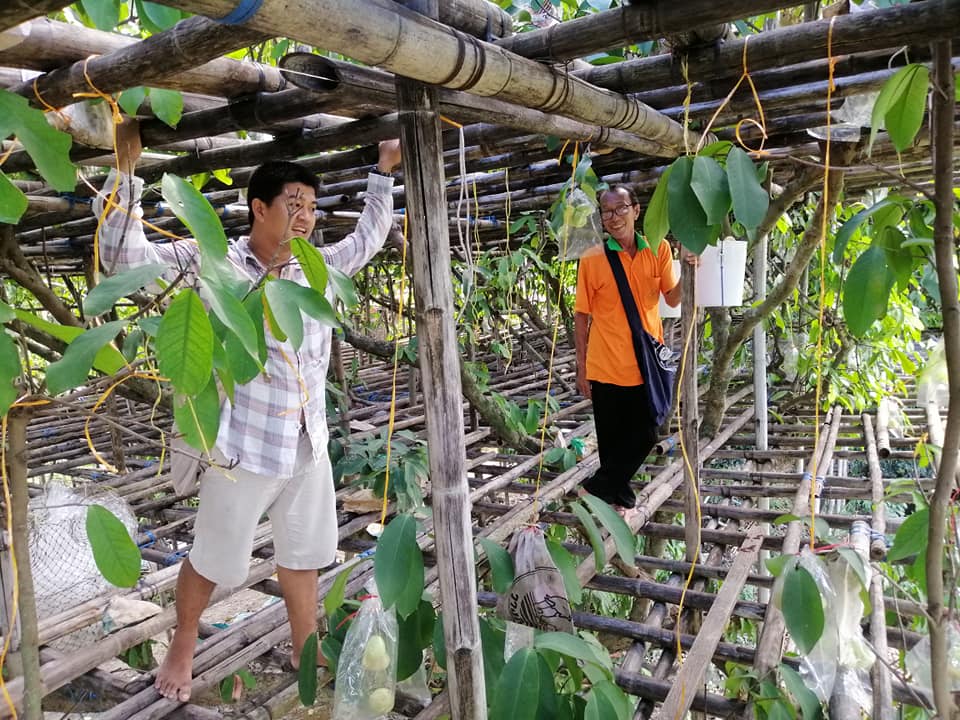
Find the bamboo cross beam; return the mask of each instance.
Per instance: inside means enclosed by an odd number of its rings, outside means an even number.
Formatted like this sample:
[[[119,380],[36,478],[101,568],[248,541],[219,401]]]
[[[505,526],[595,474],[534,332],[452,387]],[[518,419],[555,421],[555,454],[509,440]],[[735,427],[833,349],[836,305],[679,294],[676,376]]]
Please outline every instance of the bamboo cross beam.
[[[682,127],[638,101],[593,86],[562,71],[525,59],[491,44],[467,38],[448,27],[398,6],[393,14],[375,0],[266,0],[244,25],[265,34],[289,37],[350,56],[365,63],[429,84],[467,92],[569,117],[588,124],[624,130],[679,154],[687,144],[696,144],[698,137],[685,133]],[[227,17],[236,5],[230,0],[163,0],[165,4],[216,18]],[[313,18],[321,22],[304,21]]]

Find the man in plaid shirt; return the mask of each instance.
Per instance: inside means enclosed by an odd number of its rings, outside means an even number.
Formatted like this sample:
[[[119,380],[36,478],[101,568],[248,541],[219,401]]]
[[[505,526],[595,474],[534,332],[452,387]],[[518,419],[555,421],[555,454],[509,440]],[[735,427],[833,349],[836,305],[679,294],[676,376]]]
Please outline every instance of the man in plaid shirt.
[[[193,659],[200,617],[216,584],[238,587],[247,577],[255,530],[261,516],[267,512],[272,523],[277,571],[291,626],[292,662],[296,668],[304,642],[316,629],[317,570],[334,562],[338,532],[325,411],[325,380],[330,356],[331,328],[304,313],[304,339],[298,351],[266,332],[267,355],[266,372],[235,388],[233,401],[223,400],[219,432],[209,467],[202,475],[192,551],[181,567],[176,592],[177,628],[164,662],[158,671],[155,686],[162,696],[184,702],[190,698]],[[269,162],[255,170],[248,187],[250,234],[230,244],[227,257],[238,275],[254,284],[266,274],[308,285],[288,242],[294,237],[310,237],[315,225],[317,182],[315,174],[295,163]],[[132,221],[121,212],[109,212],[100,234],[102,262],[109,273],[148,263],[166,263],[170,268],[165,279],[172,280],[183,270],[188,283],[199,275],[200,250],[192,240],[155,244],[148,241],[138,220],[143,215],[138,203],[143,181],[132,174],[142,150],[137,123],[127,122],[118,131],[119,186],[115,202],[121,209],[131,207]],[[392,170],[401,162],[398,140],[381,142],[377,167],[369,175],[365,206],[354,232],[336,245],[319,249],[328,265],[352,276],[382,248],[392,223]],[[99,218],[106,200],[101,194],[93,207]],[[117,176],[111,173],[104,187],[113,188]]]

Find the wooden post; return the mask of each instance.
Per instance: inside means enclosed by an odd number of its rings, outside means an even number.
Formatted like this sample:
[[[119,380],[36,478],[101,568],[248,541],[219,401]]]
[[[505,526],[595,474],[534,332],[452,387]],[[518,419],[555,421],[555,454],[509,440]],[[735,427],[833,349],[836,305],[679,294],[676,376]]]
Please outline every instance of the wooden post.
[[[696,293],[696,273],[688,266],[681,270],[682,334],[683,338],[681,367],[679,371],[682,378],[679,390],[680,395],[682,447],[685,453],[684,472],[686,493],[685,516],[686,560],[695,562],[699,547],[698,505],[697,500],[699,489],[699,425],[697,363],[698,347]]]
[[[469,490],[466,478],[465,450],[458,348],[455,329],[449,241],[437,90],[413,81],[397,79],[397,89],[409,231],[413,263],[418,340],[427,432],[436,540],[451,709],[453,720],[485,720],[487,716],[472,541]],[[415,8],[430,17],[437,17],[438,0],[418,0]]]
[[[24,693],[23,700],[23,720],[42,720],[41,703],[42,697],[40,676],[38,623],[29,551],[28,497],[26,450],[26,434],[30,411],[13,408],[8,415],[8,440],[9,454],[6,459],[8,466],[12,499],[13,533],[13,551],[18,567],[19,609]]]

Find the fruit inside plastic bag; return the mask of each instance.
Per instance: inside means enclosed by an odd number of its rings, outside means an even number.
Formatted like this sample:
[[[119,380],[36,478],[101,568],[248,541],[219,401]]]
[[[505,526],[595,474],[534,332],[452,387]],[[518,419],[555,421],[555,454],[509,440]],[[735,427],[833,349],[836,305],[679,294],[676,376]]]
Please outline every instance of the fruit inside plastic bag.
[[[364,600],[346,635],[337,668],[336,685],[333,715],[334,720],[375,720],[386,716],[393,708],[395,694],[398,632],[397,623],[393,610],[385,611],[377,597],[371,597]]]

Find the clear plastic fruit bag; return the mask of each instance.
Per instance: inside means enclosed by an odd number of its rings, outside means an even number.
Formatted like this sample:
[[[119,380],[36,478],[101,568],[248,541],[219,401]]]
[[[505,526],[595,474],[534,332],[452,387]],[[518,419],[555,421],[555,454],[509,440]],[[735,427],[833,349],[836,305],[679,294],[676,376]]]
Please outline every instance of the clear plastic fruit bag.
[[[346,635],[337,668],[335,697],[333,715],[334,720],[376,720],[387,716],[394,706],[398,634],[397,622],[393,610],[384,610],[378,597],[370,597],[364,600]]]

